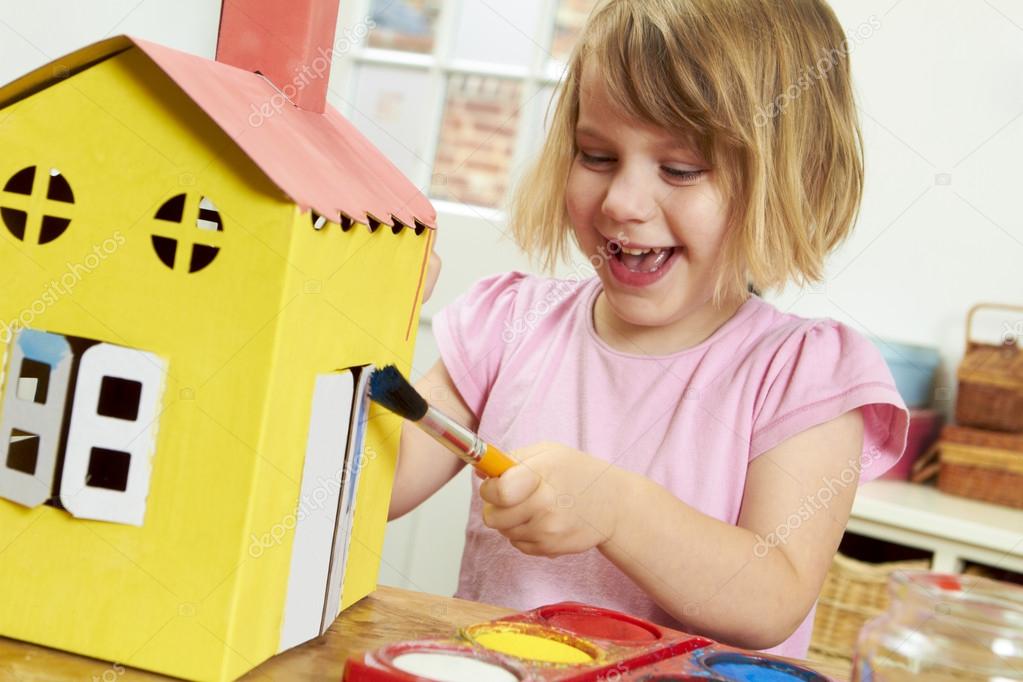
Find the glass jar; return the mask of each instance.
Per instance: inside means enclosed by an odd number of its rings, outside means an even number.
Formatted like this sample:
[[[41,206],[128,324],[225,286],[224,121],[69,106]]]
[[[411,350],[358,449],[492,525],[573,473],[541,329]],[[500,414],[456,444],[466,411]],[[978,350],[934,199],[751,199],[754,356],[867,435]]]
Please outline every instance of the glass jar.
[[[1023,587],[976,576],[931,573],[924,571],[897,571],[889,579],[890,604],[888,611],[868,622],[861,630],[853,662],[852,682],[898,682],[909,680],[1007,682],[1011,680],[1023,680]]]

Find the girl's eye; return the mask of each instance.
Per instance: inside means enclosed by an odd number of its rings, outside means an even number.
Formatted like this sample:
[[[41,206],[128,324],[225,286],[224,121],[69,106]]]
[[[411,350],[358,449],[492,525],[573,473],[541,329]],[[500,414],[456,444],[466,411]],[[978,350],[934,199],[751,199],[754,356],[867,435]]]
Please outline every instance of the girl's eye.
[[[662,166],[661,169],[671,180],[684,183],[691,183],[700,179],[707,172],[704,170],[687,170],[675,168],[668,166]],[[606,166],[616,161],[615,157],[604,156],[593,154],[580,150],[579,155],[581,162],[589,166]]]
[[[670,178],[684,182],[692,182],[697,180],[706,172],[702,170],[684,170],[668,167],[662,167],[662,169]]]
[[[589,154],[583,151],[579,151],[580,157],[584,163],[595,165],[605,164],[614,160],[612,158],[603,156]]]

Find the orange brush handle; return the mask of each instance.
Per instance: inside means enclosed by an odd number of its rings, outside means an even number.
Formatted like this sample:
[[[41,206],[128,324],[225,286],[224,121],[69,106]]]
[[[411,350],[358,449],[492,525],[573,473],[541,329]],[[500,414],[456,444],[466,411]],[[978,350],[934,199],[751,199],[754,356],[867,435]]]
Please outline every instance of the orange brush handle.
[[[487,444],[486,449],[479,461],[475,465],[476,468],[485,474],[490,477],[498,477],[510,468],[518,463],[492,445]]]

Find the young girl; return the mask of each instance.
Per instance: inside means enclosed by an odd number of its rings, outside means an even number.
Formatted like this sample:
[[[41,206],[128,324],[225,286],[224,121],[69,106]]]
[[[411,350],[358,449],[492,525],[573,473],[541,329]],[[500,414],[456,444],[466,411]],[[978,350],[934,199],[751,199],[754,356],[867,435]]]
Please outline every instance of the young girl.
[[[569,65],[542,154],[517,194],[511,221],[521,246],[551,265],[567,253],[570,236],[596,270],[595,278],[557,280],[517,273],[484,278],[432,322],[442,358],[416,386],[427,398],[521,462],[497,479],[476,478],[457,597],[524,609],[565,599],[605,606],[741,647],[797,657],[806,655],[816,599],[844,529],[857,486],[893,466],[904,446],[909,416],[878,351],[858,333],[830,319],[805,319],[780,311],[751,291],[821,280],[825,256],[848,235],[857,213],[863,178],[861,144],[843,31],[824,0],[604,0],[594,10]],[[413,509],[461,470],[462,462],[411,426],[403,434],[390,518]]]

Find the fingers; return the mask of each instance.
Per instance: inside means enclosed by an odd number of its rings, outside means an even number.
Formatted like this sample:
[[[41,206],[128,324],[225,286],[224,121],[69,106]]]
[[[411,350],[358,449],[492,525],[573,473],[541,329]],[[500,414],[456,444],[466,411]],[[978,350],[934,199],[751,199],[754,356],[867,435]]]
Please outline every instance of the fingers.
[[[484,524],[493,529],[503,532],[528,523],[533,517],[535,511],[531,505],[518,505],[511,507],[498,507],[489,503],[484,503],[482,514]]]
[[[498,507],[510,507],[520,504],[529,498],[537,489],[541,482],[540,476],[527,467],[520,464],[513,467],[497,478],[489,478],[480,485],[480,495],[483,500]]]

